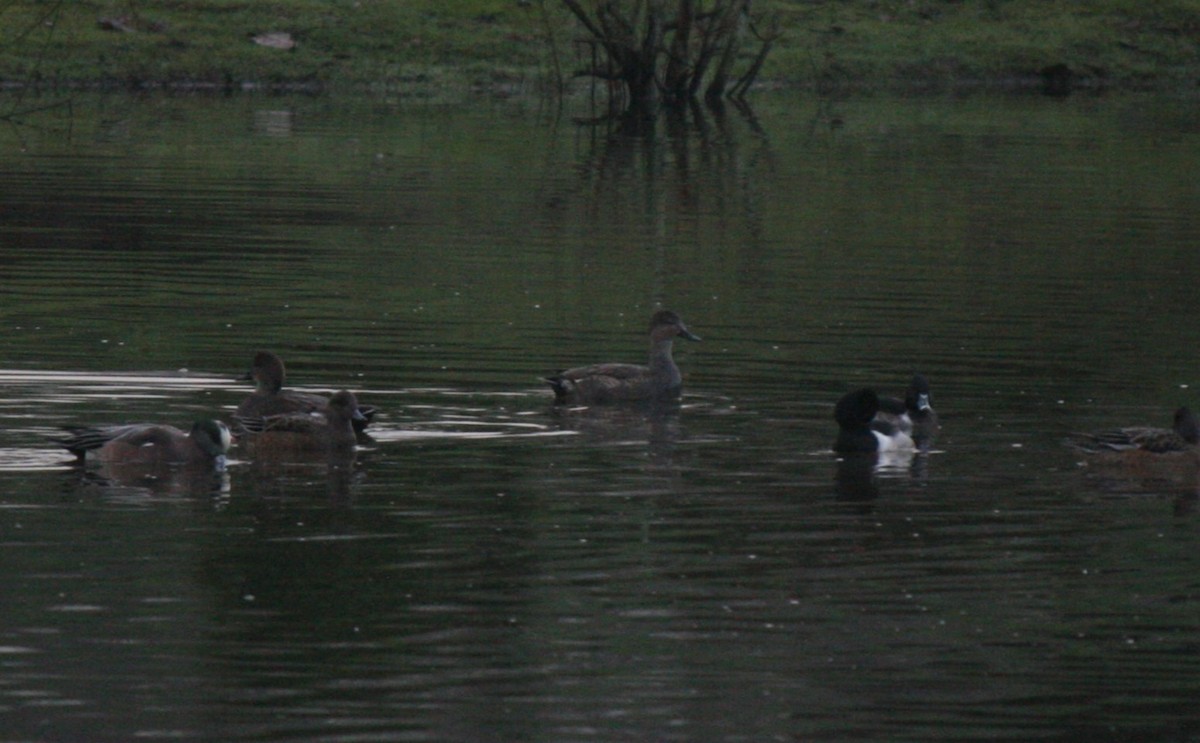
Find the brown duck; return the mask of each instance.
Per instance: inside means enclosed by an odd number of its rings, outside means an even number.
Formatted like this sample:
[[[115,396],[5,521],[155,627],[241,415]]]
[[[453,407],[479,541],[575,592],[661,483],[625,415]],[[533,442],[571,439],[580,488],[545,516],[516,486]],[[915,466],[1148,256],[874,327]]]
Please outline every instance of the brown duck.
[[[629,402],[648,402],[666,400],[679,397],[682,387],[682,376],[672,357],[672,345],[676,336],[699,342],[699,337],[690,332],[676,313],[669,310],[659,310],[652,316],[649,327],[650,347],[648,364],[644,366],[624,363],[604,363],[565,370],[543,379],[554,389],[555,403],[583,405]]]
[[[246,428],[243,422],[274,416],[294,414],[323,413],[329,403],[329,398],[319,394],[283,389],[286,375],[284,363],[277,354],[267,351],[259,351],[254,357],[251,369],[241,379],[255,382],[255,391],[240,403],[233,417],[239,429]],[[356,431],[364,430],[375,413],[374,407],[358,407],[360,415],[353,418],[353,426]]]
[[[1077,433],[1068,438],[1067,444],[1073,448],[1087,453],[1140,452],[1154,454],[1166,454],[1176,452],[1192,452],[1197,450],[1197,444],[1200,440],[1200,424],[1189,408],[1180,406],[1174,413],[1172,428],[1140,427],[1129,427],[1090,433]]]
[[[255,457],[290,457],[324,453],[353,452],[357,438],[352,424],[362,417],[356,397],[350,391],[342,390],[333,395],[324,409],[318,413],[296,413],[241,420],[247,431],[244,441],[246,447]]]

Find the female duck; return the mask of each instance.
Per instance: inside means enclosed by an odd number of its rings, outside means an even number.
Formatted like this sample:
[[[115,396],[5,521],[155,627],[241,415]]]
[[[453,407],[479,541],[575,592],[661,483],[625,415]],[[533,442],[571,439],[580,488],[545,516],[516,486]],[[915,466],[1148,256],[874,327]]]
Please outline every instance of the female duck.
[[[669,310],[659,310],[652,316],[649,327],[650,343],[649,361],[647,366],[623,363],[604,363],[565,370],[544,379],[553,388],[556,404],[597,404],[665,400],[677,397],[681,394],[682,376],[672,357],[672,345],[676,336],[699,342],[699,337],[690,332],[676,313]]]
[[[845,394],[835,406],[834,417],[839,426],[839,432],[834,444],[834,450],[839,453],[857,453],[911,451],[914,446],[913,440],[908,434],[892,424],[877,417],[880,405],[879,398],[873,390],[864,388]]]
[[[296,413],[241,420],[248,432],[245,443],[252,454],[261,457],[307,456],[323,453],[349,453],[354,450],[356,439],[353,423],[363,418],[356,398],[351,392],[343,390],[333,395],[320,413]]]
[[[110,464],[142,466],[181,465],[222,467],[233,437],[225,424],[216,420],[201,420],[194,423],[189,434],[171,426],[146,423],[95,427],[69,427],[70,436],[54,440],[81,460],[89,460]]]
[[[1122,453],[1166,454],[1197,451],[1197,444],[1200,440],[1200,423],[1189,409],[1181,406],[1174,413],[1172,428],[1130,427],[1098,432],[1073,434],[1066,442],[1071,447],[1089,454]]]
[[[285,369],[282,359],[272,352],[260,351],[254,357],[251,369],[241,379],[255,382],[255,391],[240,403],[234,415],[235,421],[241,426],[244,422],[278,415],[323,413],[331,401],[323,395],[282,389],[285,379]],[[361,432],[368,424],[375,411],[373,407],[359,407],[359,415],[353,420],[354,430]]]

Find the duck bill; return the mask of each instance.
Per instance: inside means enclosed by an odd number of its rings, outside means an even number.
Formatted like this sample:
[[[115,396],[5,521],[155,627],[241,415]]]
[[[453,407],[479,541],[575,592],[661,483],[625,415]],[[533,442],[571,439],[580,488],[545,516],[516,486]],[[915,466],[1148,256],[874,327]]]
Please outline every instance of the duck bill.
[[[698,342],[702,340],[700,337],[691,332],[685,327],[680,327],[678,335],[688,340]]]

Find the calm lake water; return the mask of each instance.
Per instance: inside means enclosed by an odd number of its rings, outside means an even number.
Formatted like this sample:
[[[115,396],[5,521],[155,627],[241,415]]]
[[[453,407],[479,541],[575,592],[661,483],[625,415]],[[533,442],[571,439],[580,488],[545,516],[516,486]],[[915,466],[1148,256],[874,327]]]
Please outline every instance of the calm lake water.
[[[529,101],[441,105],[400,100],[280,97],[96,97],[20,117],[0,129],[0,328],[0,739],[7,741],[145,740],[326,741],[1200,740],[1200,517],[1194,473],[1106,471],[1061,445],[1072,430],[1168,422],[1177,404],[1199,406],[1200,124],[1194,99],[1121,97],[820,100],[800,95],[761,95],[750,113],[732,109],[631,134]],[[118,480],[77,468],[49,441],[64,424],[228,417],[249,388],[237,379],[261,347],[287,360],[290,386],[322,392],[347,387],[381,411],[353,469],[263,468],[236,456],[223,475]],[[704,342],[675,344],[686,392],[678,410],[554,410],[538,376],[578,363],[645,359],[645,322],[658,304],[676,309]],[[897,395],[915,370],[928,375],[944,426],[932,452],[875,469],[840,464],[831,452],[834,400],[858,385]]]

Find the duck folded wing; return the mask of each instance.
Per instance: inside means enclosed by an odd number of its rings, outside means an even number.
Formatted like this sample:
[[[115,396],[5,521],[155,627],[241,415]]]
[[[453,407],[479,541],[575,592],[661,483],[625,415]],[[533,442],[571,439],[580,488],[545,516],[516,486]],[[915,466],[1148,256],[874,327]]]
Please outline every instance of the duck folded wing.
[[[571,381],[596,380],[601,382],[608,380],[618,383],[641,378],[648,373],[647,367],[635,364],[615,363],[604,363],[584,367],[580,367],[560,372],[557,376]]]
[[[68,436],[54,440],[70,452],[82,457],[89,451],[97,450],[114,441],[119,441],[132,447],[165,444],[170,439],[159,426],[144,424],[129,424],[110,426],[67,427]]]
[[[605,402],[611,400],[634,399],[649,391],[641,389],[650,377],[649,369],[635,364],[613,363],[605,363],[565,370],[545,380],[553,387],[559,400],[581,402]]]
[[[235,423],[242,432],[252,435],[268,432],[279,433],[318,434],[330,428],[330,423],[326,414],[320,411],[314,411],[310,413],[294,413],[259,416],[234,416]],[[357,421],[357,416],[350,420]]]
[[[321,412],[328,404],[328,398],[314,393],[291,391],[282,391],[277,393],[252,395],[244,400],[237,409],[237,415],[243,417],[280,415],[298,413]]]
[[[325,415],[317,413],[309,414],[295,414],[268,416],[263,418],[256,424],[261,432],[285,432],[305,434],[314,434],[326,429],[330,426]]]
[[[1075,434],[1068,442],[1075,448],[1090,452],[1143,450],[1154,453],[1165,453],[1190,449],[1194,447],[1174,430],[1150,427],[1131,427],[1100,432]]]

